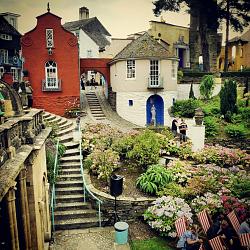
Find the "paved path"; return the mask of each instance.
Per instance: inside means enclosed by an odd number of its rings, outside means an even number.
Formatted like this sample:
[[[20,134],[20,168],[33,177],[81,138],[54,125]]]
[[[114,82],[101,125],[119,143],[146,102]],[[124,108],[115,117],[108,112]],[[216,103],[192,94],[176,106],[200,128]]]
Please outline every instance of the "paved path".
[[[129,250],[130,248],[128,244],[122,245],[116,245],[114,239],[115,232],[114,231],[114,227],[105,227],[103,228],[98,228],[82,229],[72,230],[56,231],[54,234],[54,241],[50,243],[49,249],[54,250]],[[97,121],[91,114],[86,99],[85,92],[81,90],[81,101],[83,105],[84,110],[87,114],[86,116],[81,118],[81,126],[83,129],[86,124],[105,123],[117,128],[125,132],[137,127],[137,126],[130,123],[124,120],[115,113],[111,108],[105,98],[102,94],[102,90],[99,86],[95,91],[107,119],[101,121]],[[85,91],[89,91],[88,89]]]

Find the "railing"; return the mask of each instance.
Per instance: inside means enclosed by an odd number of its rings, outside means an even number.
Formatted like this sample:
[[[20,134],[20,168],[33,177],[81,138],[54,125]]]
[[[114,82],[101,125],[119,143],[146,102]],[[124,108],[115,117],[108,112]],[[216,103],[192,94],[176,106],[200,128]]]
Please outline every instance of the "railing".
[[[163,77],[160,77],[160,75],[156,76],[158,75],[152,76],[154,75],[148,77],[148,89],[162,89],[163,87]]]
[[[62,83],[61,79],[55,79],[53,83],[52,80],[50,83],[45,79],[43,79],[42,82],[42,91],[46,92],[45,91],[51,92],[56,91],[54,92],[58,91],[61,91],[61,81]],[[53,86],[49,86],[51,83],[51,85],[55,85]]]
[[[53,176],[53,182],[51,196],[51,201],[50,205],[51,207],[51,211],[52,227],[53,231],[55,231],[54,218],[54,211],[56,204],[55,188],[55,184],[58,172],[58,166],[57,168],[58,160],[58,152],[59,142],[59,138],[57,141],[56,149],[56,153],[54,165]]]
[[[82,154],[82,150],[81,139],[82,137],[80,123],[78,126],[79,135],[80,139],[79,144],[80,142],[80,165],[81,171],[83,182],[84,199],[84,202],[86,202],[86,191],[98,204],[98,211],[99,225],[101,228],[101,203],[103,203],[100,199],[95,196],[88,188],[86,184],[86,182],[84,178],[83,170],[82,157],[83,159]]]

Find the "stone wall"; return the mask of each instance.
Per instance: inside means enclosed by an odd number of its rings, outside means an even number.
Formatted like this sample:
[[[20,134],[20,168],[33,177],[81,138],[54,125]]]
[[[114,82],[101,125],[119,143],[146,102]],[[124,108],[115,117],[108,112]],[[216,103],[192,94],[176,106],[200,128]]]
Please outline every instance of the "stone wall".
[[[141,216],[144,212],[151,204],[156,198],[141,197],[137,198],[120,196],[118,197],[117,198],[117,212],[120,219],[125,221],[132,220],[133,220]],[[102,219],[104,220],[109,218],[114,210],[114,201],[115,201],[114,197],[106,193],[100,191],[95,188],[91,183],[90,177],[87,171],[88,170],[84,170],[84,176],[88,189],[98,198],[103,202],[101,206],[102,215]],[[93,199],[92,201],[92,206],[96,208],[97,208],[97,204]]]
[[[112,91],[112,87],[109,87],[108,90],[108,101],[111,107],[115,112],[116,110],[116,92],[114,92]]]

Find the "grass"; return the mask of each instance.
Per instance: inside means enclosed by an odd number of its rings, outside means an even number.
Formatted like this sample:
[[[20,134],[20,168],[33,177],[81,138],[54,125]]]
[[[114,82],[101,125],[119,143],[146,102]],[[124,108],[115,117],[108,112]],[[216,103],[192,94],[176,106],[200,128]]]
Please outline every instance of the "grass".
[[[150,239],[144,240],[134,240],[131,245],[130,243],[131,249],[132,250],[171,250],[176,249],[167,245],[167,241],[161,238],[155,237]]]

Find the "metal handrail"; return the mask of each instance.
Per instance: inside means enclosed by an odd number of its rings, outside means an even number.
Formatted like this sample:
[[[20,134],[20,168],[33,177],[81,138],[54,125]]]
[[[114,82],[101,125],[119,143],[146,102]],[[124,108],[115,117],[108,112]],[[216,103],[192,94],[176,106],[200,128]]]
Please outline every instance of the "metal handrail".
[[[83,172],[83,166],[82,159],[83,161],[82,152],[82,146],[81,142],[82,134],[80,124],[79,122],[78,127],[80,137],[79,141],[80,147],[80,165],[81,171],[83,182],[84,199],[84,202],[86,202],[86,191],[98,204],[98,213],[99,223],[99,227],[101,227],[101,205],[103,202],[92,193],[87,186],[86,183]]]
[[[51,197],[51,204],[50,202],[51,210],[52,223],[52,227],[53,231],[55,231],[54,218],[54,210],[56,205],[55,188],[55,182],[57,177],[58,171],[58,166],[57,168],[58,160],[58,153],[59,143],[59,139],[57,139],[56,152],[55,160],[54,162],[53,177],[53,181]]]

